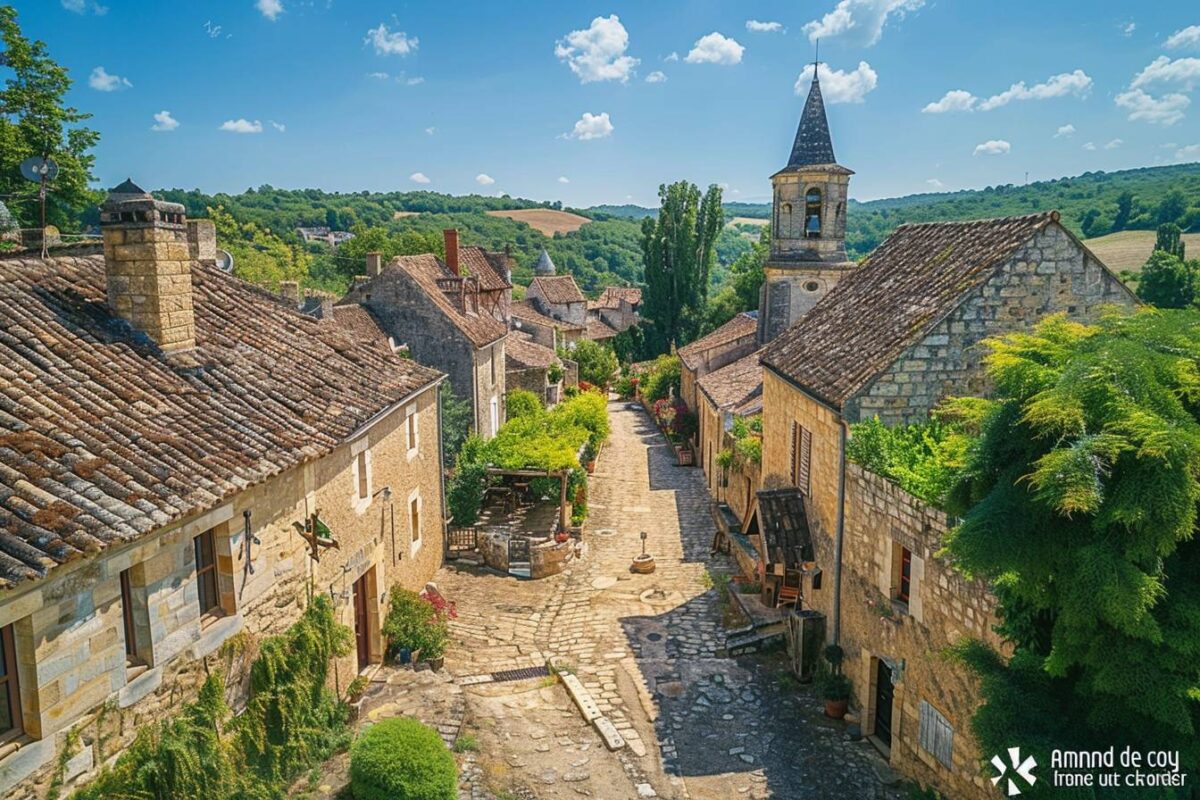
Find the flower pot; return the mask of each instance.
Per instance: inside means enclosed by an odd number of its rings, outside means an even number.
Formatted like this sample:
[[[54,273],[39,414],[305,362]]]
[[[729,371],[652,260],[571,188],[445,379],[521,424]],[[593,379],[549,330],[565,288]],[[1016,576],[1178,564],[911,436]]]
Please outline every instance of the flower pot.
[[[844,699],[840,700],[827,700],[825,702],[825,715],[830,718],[839,720],[844,718],[848,709],[848,700]]]
[[[398,663],[402,665],[409,665],[412,661],[412,653],[411,649],[402,646],[398,651]]]
[[[555,541],[560,544],[567,542],[570,538],[570,534],[566,531],[560,531],[555,534]]]
[[[596,465],[597,463],[593,460],[586,462],[586,471],[589,475],[594,473]]]
[[[649,574],[655,571],[656,565],[653,556],[648,554],[641,554],[634,557],[631,567],[631,571],[641,574]]]
[[[428,659],[427,663],[428,663],[431,670],[438,673],[444,666],[444,656],[438,656],[440,657]]]

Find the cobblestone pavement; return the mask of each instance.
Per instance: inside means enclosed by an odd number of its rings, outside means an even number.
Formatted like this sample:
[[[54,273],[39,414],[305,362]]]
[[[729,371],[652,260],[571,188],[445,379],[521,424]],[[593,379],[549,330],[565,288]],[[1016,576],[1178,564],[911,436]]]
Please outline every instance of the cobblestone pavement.
[[[733,660],[723,657],[725,641],[718,598],[705,573],[732,570],[728,562],[708,554],[713,529],[701,470],[675,466],[673,454],[644,412],[611,403],[612,435],[590,484],[590,516],[584,535],[586,554],[562,574],[534,582],[451,564],[438,573],[438,585],[459,608],[446,665],[458,677],[544,664],[548,657],[569,664],[629,745],[610,755],[593,731],[581,725],[562,689],[529,682],[462,687],[466,705],[464,730],[480,731],[481,753],[466,769],[470,795],[480,798],[501,790],[522,798],[592,797],[617,799],[653,796],[698,800],[738,797],[856,800],[900,797],[880,783],[874,768],[882,763],[868,745],[845,743],[841,725],[819,717],[814,696],[797,691],[769,655]],[[628,571],[632,557],[641,551],[640,531],[648,532],[647,551],[656,559],[657,572],[645,576]],[[562,738],[554,746],[537,749],[534,731]]]

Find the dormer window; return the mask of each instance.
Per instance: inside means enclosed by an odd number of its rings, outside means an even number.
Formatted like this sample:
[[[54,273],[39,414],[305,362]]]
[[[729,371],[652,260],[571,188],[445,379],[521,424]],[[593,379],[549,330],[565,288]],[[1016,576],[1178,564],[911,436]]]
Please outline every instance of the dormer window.
[[[805,238],[820,238],[821,234],[822,196],[820,190],[816,188],[810,188],[805,195]]]

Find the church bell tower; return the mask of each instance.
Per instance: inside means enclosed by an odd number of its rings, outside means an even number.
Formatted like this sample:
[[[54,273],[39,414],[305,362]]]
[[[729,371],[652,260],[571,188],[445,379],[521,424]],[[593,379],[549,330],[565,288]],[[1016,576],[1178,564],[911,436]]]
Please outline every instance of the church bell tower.
[[[760,294],[758,338],[761,345],[769,342],[797,321],[828,293],[842,276],[856,267],[846,256],[845,242],[848,184],[852,171],[836,163],[815,63],[813,79],[787,165],[771,177],[773,188],[773,206],[770,251],[765,267],[765,280]]]

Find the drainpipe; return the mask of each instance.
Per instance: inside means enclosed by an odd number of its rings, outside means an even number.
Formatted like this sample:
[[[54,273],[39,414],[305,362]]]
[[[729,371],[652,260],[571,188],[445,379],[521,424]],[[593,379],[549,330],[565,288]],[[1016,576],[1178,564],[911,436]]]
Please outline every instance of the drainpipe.
[[[840,624],[842,571],[845,519],[846,450],[848,431],[848,426],[843,416],[838,413],[839,434],[838,509],[835,544],[834,567],[833,628],[832,645],[840,645]]]
[[[438,470],[440,501],[440,522],[442,530],[443,552],[443,563],[448,552],[449,545],[446,521],[446,484],[444,450],[444,438],[442,398],[445,386],[444,382],[438,382],[436,396],[438,432],[439,436],[437,443]],[[393,527],[394,525],[394,508],[393,510]]]

